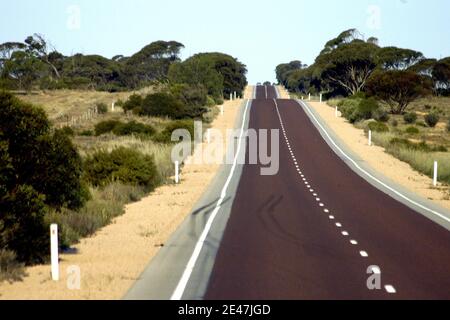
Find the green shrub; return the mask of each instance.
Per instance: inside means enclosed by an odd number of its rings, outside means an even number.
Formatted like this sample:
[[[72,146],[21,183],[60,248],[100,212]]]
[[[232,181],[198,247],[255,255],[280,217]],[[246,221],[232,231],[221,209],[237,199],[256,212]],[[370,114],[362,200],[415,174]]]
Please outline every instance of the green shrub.
[[[373,98],[359,98],[364,95],[357,95],[347,99],[343,99],[338,105],[339,108],[342,114],[349,122],[354,123],[364,120],[368,120],[376,117],[380,121],[386,121],[389,119],[387,113],[385,113],[381,110],[377,101]]]
[[[142,96],[135,94],[134,94],[130,96],[127,101],[123,103],[122,107],[125,112],[130,111],[131,111],[137,108],[141,108],[143,103],[143,99]]]
[[[409,112],[411,113],[407,113],[403,116],[405,123],[410,124],[416,123],[416,122],[418,118],[417,114],[414,112]]]
[[[114,127],[113,132],[116,135],[121,136],[134,135],[132,134],[139,135],[150,136],[154,134],[156,132],[154,128],[152,126],[148,125],[147,125],[133,121],[132,121],[128,123],[121,123],[117,124],[115,128]]]
[[[97,103],[96,105],[98,113],[100,114],[104,114],[108,113],[108,106],[104,103]]]
[[[108,120],[106,121],[102,121],[95,125],[95,134],[96,136],[100,136],[100,135],[112,132],[116,127],[117,126],[121,124],[121,122],[117,120]]]
[[[184,108],[182,102],[172,95],[167,93],[154,93],[146,96],[143,101],[141,115],[160,117],[167,117],[173,119],[181,119],[186,116]]]
[[[388,112],[387,111],[380,108],[380,109],[374,111],[373,114],[373,119],[380,122],[384,122],[385,123],[389,121],[390,117]]]
[[[392,119],[391,124],[393,127],[397,127],[399,123],[398,122],[396,119]]]
[[[94,132],[91,130],[85,130],[81,132],[80,135],[80,136],[84,136],[89,137],[94,136]]]
[[[418,128],[411,126],[407,128],[406,128],[405,132],[408,134],[415,135],[420,133],[420,130]]]
[[[434,128],[438,123],[440,119],[440,116],[436,113],[433,112],[428,114],[425,117],[425,121],[429,127]]]
[[[40,263],[45,261],[49,254],[48,241],[48,226],[43,219],[49,207],[57,211],[65,207],[75,210],[81,208],[89,198],[89,192],[81,180],[82,168],[82,160],[68,135],[62,130],[51,130],[50,123],[44,111],[29,104],[22,102],[10,94],[0,91],[0,243],[0,247],[16,252],[18,261],[28,264]]]
[[[212,97],[208,95],[207,97],[206,104],[209,107],[214,107],[216,105],[216,101]]]
[[[66,126],[61,129],[61,132],[70,137],[76,136],[75,135],[75,131],[70,127]]]
[[[384,123],[375,121],[369,123],[368,127],[371,131],[376,132],[382,133],[383,132],[389,132],[389,127]]]
[[[85,178],[91,185],[103,187],[114,181],[118,181],[127,184],[145,186],[147,190],[151,190],[159,184],[160,180],[153,156],[144,155],[138,151],[121,147],[109,152],[99,151],[87,157],[84,164],[85,172]]]
[[[195,125],[194,120],[180,120],[174,121],[168,124],[163,131],[158,134],[154,137],[154,141],[161,143],[169,144],[173,143],[171,139],[172,135],[172,133],[176,130],[180,129],[184,129],[188,130],[191,136],[191,139],[194,139],[194,129]]]

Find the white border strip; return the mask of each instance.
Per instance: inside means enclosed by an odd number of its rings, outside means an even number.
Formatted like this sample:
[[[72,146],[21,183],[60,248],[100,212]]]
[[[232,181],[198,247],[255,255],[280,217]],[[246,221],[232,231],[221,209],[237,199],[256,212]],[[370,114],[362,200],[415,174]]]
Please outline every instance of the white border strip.
[[[367,176],[376,182],[392,192],[403,199],[420,208],[439,217],[440,218],[450,223],[450,218],[441,213],[431,209],[413,200],[399,192],[372,175],[361,167],[349,156],[338,146],[315,116],[307,105],[302,101],[295,100],[301,106],[303,105],[314,120],[330,141],[339,151],[346,158],[359,170]]]
[[[242,121],[240,137],[237,150],[232,167],[227,180],[222,190],[220,198],[216,205],[215,209],[210,216],[201,235],[196,244],[194,251],[172,296],[171,299],[177,301],[181,300],[186,289],[188,283],[207,237],[211,229],[213,223],[216,217],[220,210],[226,196],[228,188],[234,175],[238,162],[238,158],[240,154],[244,134],[244,130],[246,123],[247,112],[250,104],[250,100],[248,100],[244,111],[244,115]]]

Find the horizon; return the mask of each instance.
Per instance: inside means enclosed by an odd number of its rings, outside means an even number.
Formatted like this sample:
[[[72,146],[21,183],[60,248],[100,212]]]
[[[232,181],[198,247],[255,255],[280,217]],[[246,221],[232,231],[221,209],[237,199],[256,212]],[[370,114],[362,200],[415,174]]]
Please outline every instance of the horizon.
[[[4,10],[11,13],[0,21],[0,42],[21,41],[33,33],[43,34],[63,55],[71,55],[76,53],[101,55],[109,58],[120,54],[129,56],[148,44],[158,40],[176,40],[186,45],[181,56],[183,60],[199,52],[221,52],[232,55],[247,65],[249,84],[267,81],[275,82],[275,66],[297,59],[310,66],[328,40],[333,38],[346,29],[356,28],[367,38],[373,36],[379,38],[381,46],[397,46],[421,51],[426,57],[439,59],[450,55],[450,43],[442,41],[442,31],[450,28],[446,13],[450,11],[450,2],[443,0],[434,0],[425,5],[418,0],[387,0],[359,1],[349,10],[339,2],[328,0],[313,3],[289,0],[275,6],[267,0],[241,3],[235,0],[214,3],[204,0],[186,2],[177,0],[170,3],[154,3],[141,0],[134,0],[132,6],[119,0],[102,0],[93,2],[84,0],[42,1],[20,0],[4,4]],[[425,23],[416,23],[425,17],[433,17]],[[317,23],[319,15],[315,14],[321,10],[321,23]],[[314,32],[309,31],[314,22]],[[167,24],[167,19],[175,23]],[[229,18],[233,23],[227,25]]]

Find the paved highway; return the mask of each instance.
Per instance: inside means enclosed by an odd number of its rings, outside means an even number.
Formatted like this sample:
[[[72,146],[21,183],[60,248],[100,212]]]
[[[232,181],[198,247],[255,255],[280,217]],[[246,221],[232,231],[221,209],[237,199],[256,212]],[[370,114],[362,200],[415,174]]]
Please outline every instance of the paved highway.
[[[405,299],[450,299],[450,231],[376,188],[351,169],[328,145],[301,105],[296,100],[280,100],[274,87],[259,86],[256,90],[256,99],[247,104],[248,127],[255,129],[278,129],[280,133],[280,172],[273,176],[261,176],[261,165],[244,165],[231,178],[236,187],[227,191],[229,206],[227,211],[210,220],[213,229],[220,225],[221,232],[216,236],[214,249],[208,248],[207,241],[201,241],[201,233],[197,232],[192,241],[192,247],[185,248],[190,256],[176,262],[184,267],[170,277],[175,280],[168,287],[173,299]],[[140,285],[149,288],[153,285],[143,277]],[[193,257],[194,245],[201,249],[199,257]],[[146,298],[141,293],[131,298]],[[157,278],[163,274],[156,272],[153,276]],[[222,185],[226,176],[216,184]],[[369,276],[369,283],[379,288],[368,287]]]

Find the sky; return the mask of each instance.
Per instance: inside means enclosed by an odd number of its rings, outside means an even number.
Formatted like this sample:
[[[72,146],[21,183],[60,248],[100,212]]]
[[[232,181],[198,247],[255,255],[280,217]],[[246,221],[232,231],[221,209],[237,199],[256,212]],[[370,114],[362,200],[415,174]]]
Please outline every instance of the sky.
[[[97,54],[110,58],[118,54],[129,56],[151,42],[159,40],[175,40],[184,44],[183,59],[200,52],[224,52],[237,58],[248,66],[248,78],[250,83],[275,81],[275,66],[295,59],[307,64],[312,64],[326,42],[349,28],[357,28],[366,38],[373,36],[378,37],[382,46],[392,45],[414,49],[423,52],[427,57],[436,58],[450,56],[450,1],[446,0],[252,0],[173,0],[169,1],[137,0],[0,0],[3,14],[0,23],[0,43],[8,41],[22,41],[29,35],[36,33],[43,34],[57,50],[66,55],[78,53]]]

